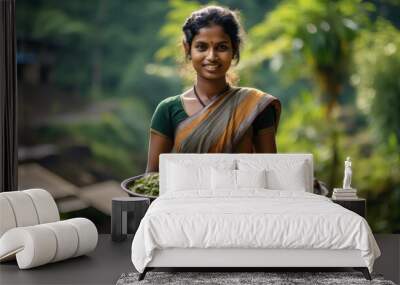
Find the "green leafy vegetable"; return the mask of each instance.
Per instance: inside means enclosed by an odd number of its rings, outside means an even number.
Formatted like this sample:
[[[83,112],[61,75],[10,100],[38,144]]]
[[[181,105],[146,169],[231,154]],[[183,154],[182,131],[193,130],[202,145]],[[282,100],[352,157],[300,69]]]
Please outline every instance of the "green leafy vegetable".
[[[157,173],[150,173],[136,180],[135,181],[133,185],[129,186],[129,189],[134,192],[140,194],[148,195],[153,196],[158,196],[159,194],[159,174]]]

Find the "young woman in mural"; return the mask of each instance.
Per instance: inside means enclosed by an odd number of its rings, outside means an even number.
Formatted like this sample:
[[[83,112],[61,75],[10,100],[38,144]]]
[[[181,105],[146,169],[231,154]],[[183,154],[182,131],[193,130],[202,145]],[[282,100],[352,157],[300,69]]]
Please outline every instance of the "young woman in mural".
[[[151,121],[148,160],[146,172],[158,171],[159,154],[172,152],[180,153],[277,153],[275,138],[282,106],[277,98],[253,88],[232,86],[227,79],[227,73],[233,61],[238,62],[240,57],[241,33],[241,26],[235,13],[229,9],[216,6],[209,6],[192,13],[183,26],[184,39],[183,43],[187,59],[190,60],[197,75],[193,87],[181,94],[164,99],[156,108]]]

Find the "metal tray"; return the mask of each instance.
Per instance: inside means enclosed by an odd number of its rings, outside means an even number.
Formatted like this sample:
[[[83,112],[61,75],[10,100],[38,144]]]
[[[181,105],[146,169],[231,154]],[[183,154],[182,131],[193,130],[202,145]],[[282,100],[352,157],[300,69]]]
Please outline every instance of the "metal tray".
[[[142,174],[132,177],[128,178],[121,182],[121,186],[122,190],[129,194],[130,197],[142,197],[149,198],[151,202],[155,200],[158,196],[154,196],[137,193],[130,190],[129,187],[133,185],[137,179],[139,179],[149,174],[158,173],[156,172],[151,172]]]

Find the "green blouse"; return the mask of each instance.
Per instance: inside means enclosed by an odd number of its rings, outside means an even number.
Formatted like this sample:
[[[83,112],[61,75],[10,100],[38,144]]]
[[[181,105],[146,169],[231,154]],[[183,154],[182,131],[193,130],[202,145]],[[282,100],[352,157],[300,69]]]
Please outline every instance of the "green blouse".
[[[156,108],[151,120],[150,129],[173,140],[174,139],[175,131],[180,122],[184,120],[189,117],[184,109],[182,99],[180,95],[176,95],[167,98],[161,101]],[[252,124],[254,134],[257,135],[260,130],[271,127],[275,124],[275,110],[272,106],[268,106],[255,119]]]

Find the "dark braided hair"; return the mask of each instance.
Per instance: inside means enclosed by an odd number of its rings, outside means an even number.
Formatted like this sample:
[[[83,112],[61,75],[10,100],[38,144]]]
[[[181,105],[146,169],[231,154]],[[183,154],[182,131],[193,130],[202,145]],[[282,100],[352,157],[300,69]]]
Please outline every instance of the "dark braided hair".
[[[234,54],[234,58],[238,63],[241,55],[239,50],[242,43],[242,31],[240,23],[237,15],[230,9],[218,6],[208,6],[201,9],[193,12],[186,20],[182,28],[184,35],[184,41],[191,47],[192,42],[194,38],[199,32],[200,28],[208,27],[213,25],[217,25],[222,27],[224,31],[230,38],[232,45]]]

